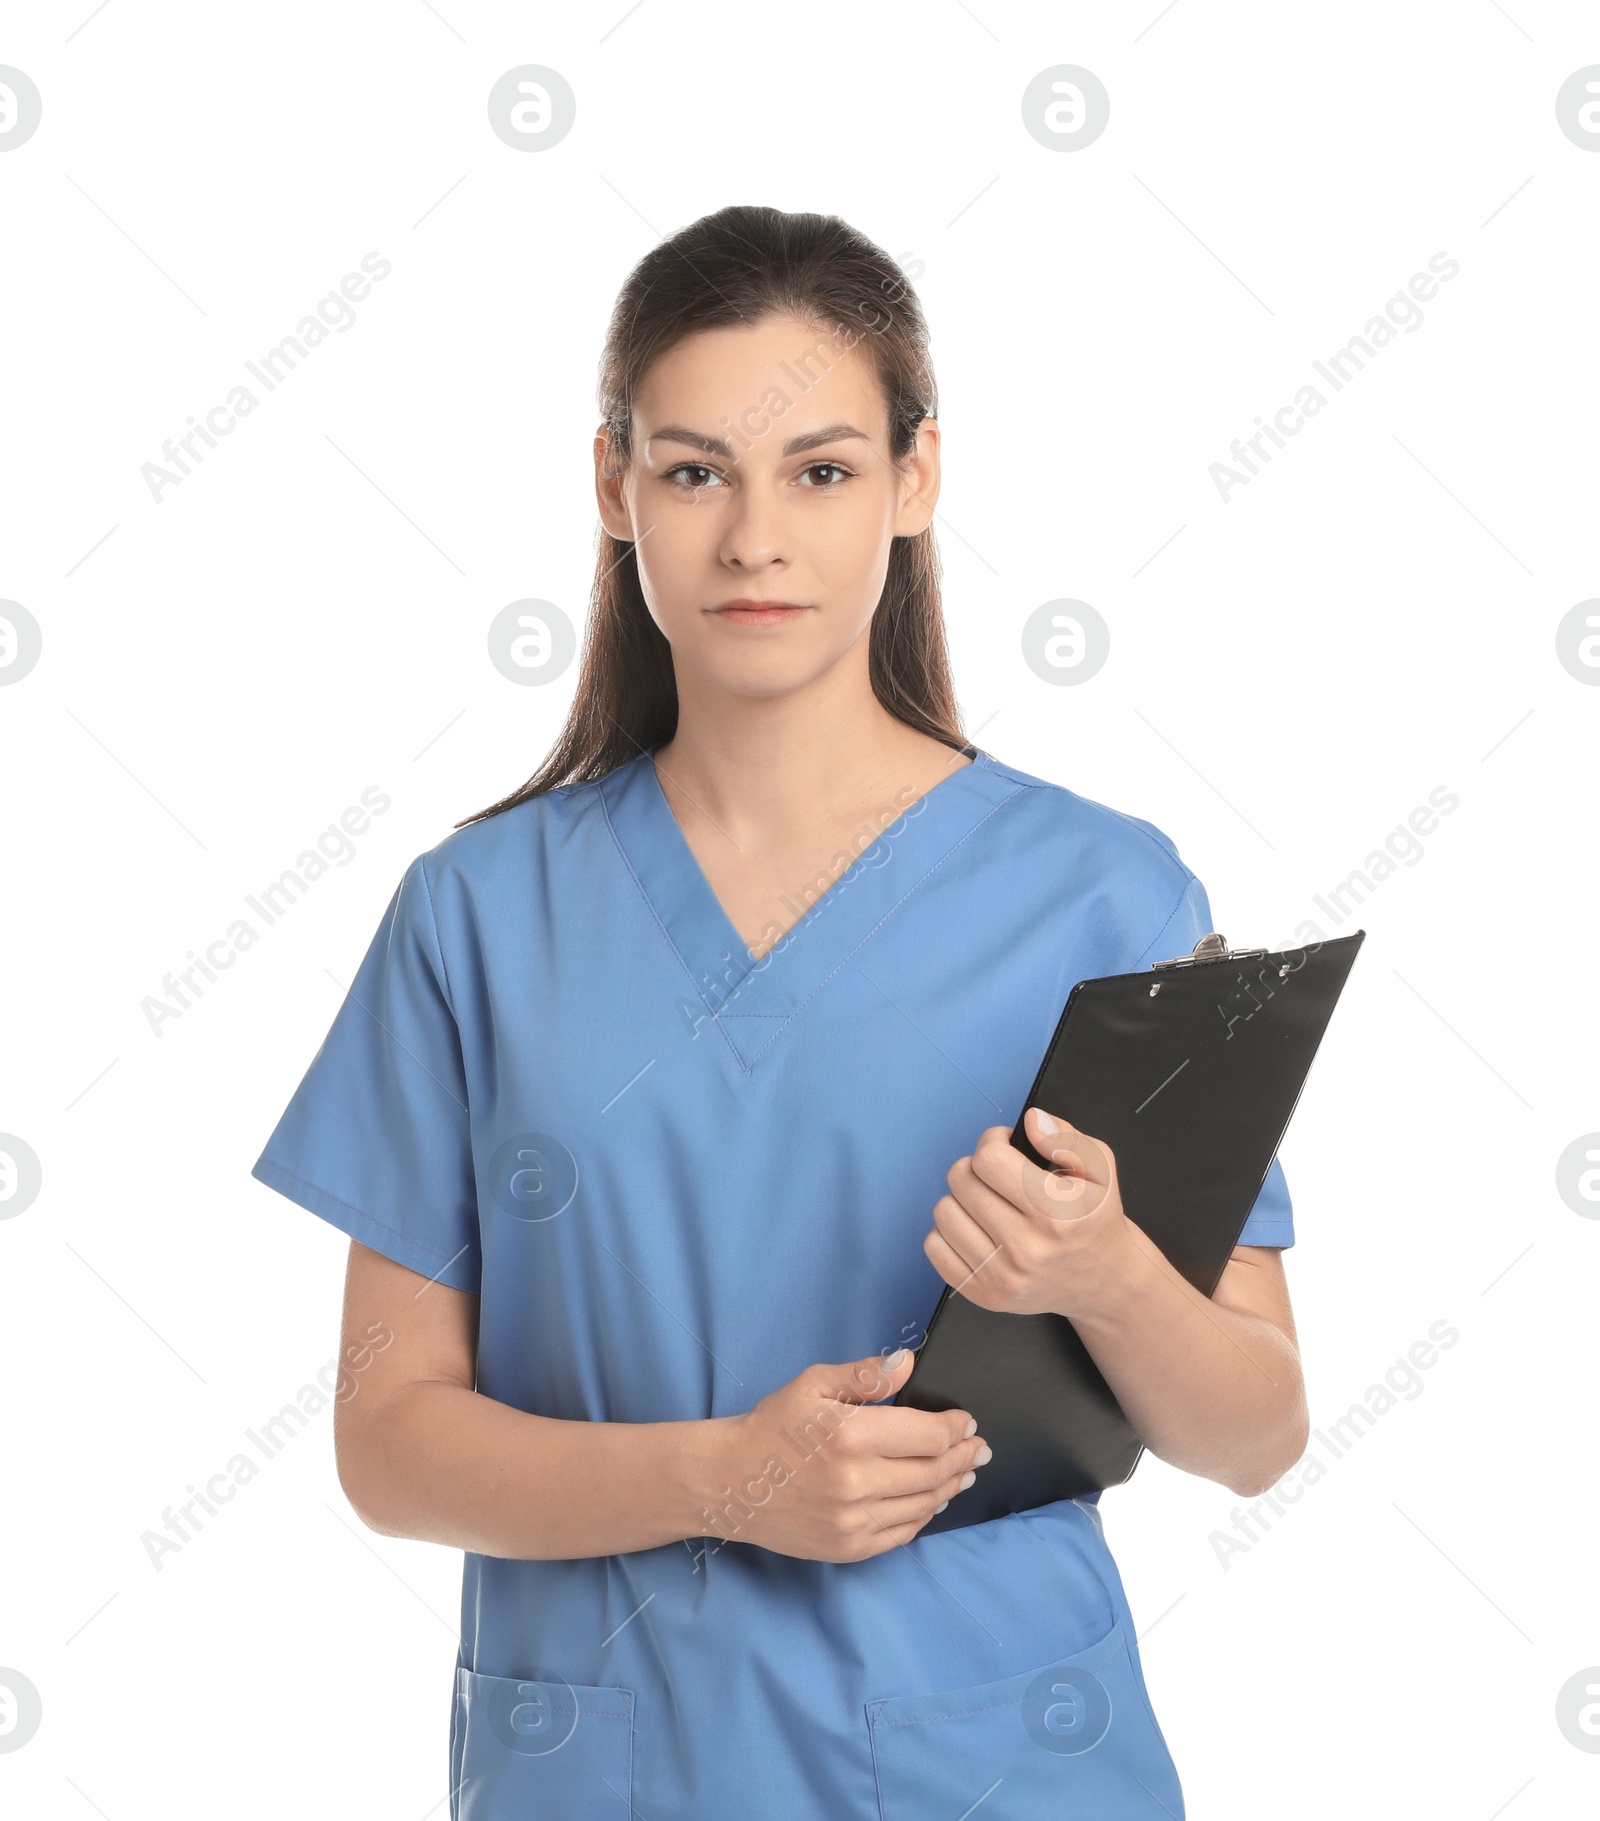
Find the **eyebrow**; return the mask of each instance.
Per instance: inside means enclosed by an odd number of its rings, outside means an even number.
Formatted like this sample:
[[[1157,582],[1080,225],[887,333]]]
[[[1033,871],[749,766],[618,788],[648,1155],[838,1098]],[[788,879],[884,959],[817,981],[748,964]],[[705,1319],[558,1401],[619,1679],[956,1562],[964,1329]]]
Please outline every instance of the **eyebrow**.
[[[659,441],[671,441],[681,443],[707,453],[735,460],[731,446],[723,439],[705,436],[681,426],[667,426],[653,433],[646,441],[646,446]],[[853,439],[871,442],[866,433],[846,423],[839,423],[805,435],[792,438],[783,445],[782,454],[788,456],[838,441]]]

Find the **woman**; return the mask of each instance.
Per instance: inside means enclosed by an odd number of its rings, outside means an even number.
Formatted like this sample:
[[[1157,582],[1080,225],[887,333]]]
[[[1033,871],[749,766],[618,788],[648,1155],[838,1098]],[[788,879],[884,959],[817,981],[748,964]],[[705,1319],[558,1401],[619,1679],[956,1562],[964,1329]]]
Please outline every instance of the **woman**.
[[[1186,952],[1211,923],[1205,892],[1159,829],[1009,768],[964,742],[947,670],[931,524],[939,487],[939,435],[923,318],[896,265],[838,218],[738,206],[696,222],[644,258],[618,298],[603,359],[595,477],[604,530],[583,664],[566,729],[533,779],[411,862],[334,1024],[253,1173],[352,1236],[344,1320],[351,1375],[335,1423],[340,1483],[369,1527],[467,1552],[451,1738],[452,1814],[468,1821],[641,1815],[647,1821],[952,1821],[982,1802],[985,1817],[1181,1815],[1180,1784],[1147,1695],[1126,1600],[1092,1497],[918,1538],[991,1456],[968,1414],[892,1407],[944,1281],[991,1308],[1070,1314],[1151,1451],[1250,1497],[1300,1455],[1307,1424],[1279,1248],[1294,1241],[1286,1184],[1275,1165],[1213,1300],[1198,1297],[1122,1213],[1109,1152],[1031,1112],[1030,1134],[1090,1211],[1064,1220],[1006,1134],[1072,983]]]

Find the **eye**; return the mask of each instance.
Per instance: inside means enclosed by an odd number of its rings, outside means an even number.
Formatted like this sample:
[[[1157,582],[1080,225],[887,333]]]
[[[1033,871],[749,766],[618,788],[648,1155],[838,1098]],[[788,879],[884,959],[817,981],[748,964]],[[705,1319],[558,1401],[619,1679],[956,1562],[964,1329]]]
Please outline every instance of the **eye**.
[[[682,487],[687,491],[699,491],[708,490],[707,483],[703,481],[692,482],[678,478],[690,475],[706,476],[720,485],[725,484],[717,473],[706,465],[685,462],[663,472],[663,478]]]
[[[823,461],[810,464],[802,473],[811,474],[819,470],[828,470],[842,478],[813,490],[837,490],[847,480],[853,477],[854,472],[841,464],[829,461]]]

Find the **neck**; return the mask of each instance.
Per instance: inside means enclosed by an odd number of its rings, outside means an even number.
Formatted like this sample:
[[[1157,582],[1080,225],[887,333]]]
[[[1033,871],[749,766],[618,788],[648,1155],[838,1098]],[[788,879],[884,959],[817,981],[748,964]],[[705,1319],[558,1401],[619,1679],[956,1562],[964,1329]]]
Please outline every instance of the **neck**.
[[[910,728],[887,711],[872,692],[866,666],[865,637],[845,660],[802,688],[779,697],[736,696],[707,688],[702,679],[679,675],[679,719],[674,738],[656,754],[656,769],[675,808],[684,799],[743,848],[747,836],[756,846],[780,830],[798,830],[826,823],[859,803],[893,802],[897,791],[907,789],[919,796],[966,761],[956,750]]]

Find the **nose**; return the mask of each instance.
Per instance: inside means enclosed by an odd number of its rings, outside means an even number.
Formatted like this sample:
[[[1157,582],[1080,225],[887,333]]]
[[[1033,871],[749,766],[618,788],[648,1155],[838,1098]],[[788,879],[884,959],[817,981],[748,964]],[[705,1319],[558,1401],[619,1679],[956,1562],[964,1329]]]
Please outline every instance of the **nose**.
[[[725,524],[721,553],[723,561],[730,566],[756,571],[787,562],[790,554],[789,541],[781,505],[764,486],[747,484],[740,489]]]

